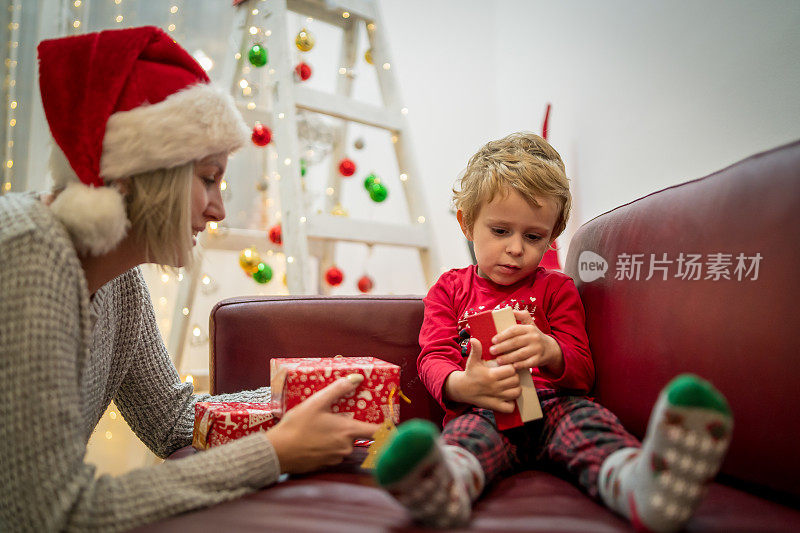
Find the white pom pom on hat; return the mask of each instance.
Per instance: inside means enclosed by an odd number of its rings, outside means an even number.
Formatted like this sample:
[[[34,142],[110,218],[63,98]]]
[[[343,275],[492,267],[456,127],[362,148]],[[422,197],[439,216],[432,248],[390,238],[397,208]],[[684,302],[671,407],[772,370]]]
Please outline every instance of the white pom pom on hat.
[[[92,187],[76,182],[68,185],[56,198],[51,205],[51,210],[63,223],[72,237],[78,251],[83,254],[100,255],[112,250],[126,235],[129,225],[123,197],[114,187]]]
[[[123,198],[114,187],[105,186],[107,181],[161,168],[178,166],[212,154],[235,151],[246,142],[249,132],[230,95],[210,85],[208,76],[199,64],[169,36],[157,27],[139,27],[41,41],[38,48],[41,97],[46,117],[55,142],[52,173],[56,186],[66,186],[51,206],[53,212],[67,228],[80,251],[98,255],[113,249],[125,235],[129,226]]]

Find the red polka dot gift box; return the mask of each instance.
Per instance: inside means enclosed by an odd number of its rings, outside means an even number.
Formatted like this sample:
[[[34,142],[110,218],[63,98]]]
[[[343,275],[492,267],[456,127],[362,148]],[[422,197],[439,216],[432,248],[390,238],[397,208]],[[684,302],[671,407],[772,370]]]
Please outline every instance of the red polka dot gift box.
[[[273,412],[273,403],[214,402],[196,402],[195,407],[195,418],[192,447],[202,450],[232,441],[257,431],[264,431],[275,425],[278,421]]]
[[[337,357],[330,358],[296,358],[270,359],[270,371],[273,403],[279,416],[291,409],[313,394],[340,378],[356,373],[363,375],[365,379],[352,394],[341,399],[332,405],[332,411],[363,421],[374,423],[381,423],[390,416],[395,424],[399,422],[400,366],[372,357]]]

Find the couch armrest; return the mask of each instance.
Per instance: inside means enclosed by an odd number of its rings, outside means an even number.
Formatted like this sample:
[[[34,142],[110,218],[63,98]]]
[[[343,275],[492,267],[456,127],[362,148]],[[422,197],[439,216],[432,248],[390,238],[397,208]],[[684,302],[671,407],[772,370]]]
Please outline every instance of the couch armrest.
[[[734,438],[722,471],[736,478],[800,495],[800,457],[796,450],[800,435],[800,323],[798,310],[800,258],[800,141],[747,159],[710,176],[665,189],[601,215],[583,226],[571,241],[565,270],[576,280],[587,314],[587,328],[596,368],[596,395],[636,436],[643,436],[650,410],[661,387],[678,372],[693,372],[712,381],[728,398],[735,416]],[[700,272],[685,279],[678,274],[680,255],[699,254]],[[747,270],[759,254],[758,271],[736,271],[739,253],[744,256]],[[604,276],[595,279],[599,262],[590,252],[606,260],[609,269]],[[717,259],[730,262],[719,277],[709,267]],[[640,273],[622,264],[636,259],[642,262]]]

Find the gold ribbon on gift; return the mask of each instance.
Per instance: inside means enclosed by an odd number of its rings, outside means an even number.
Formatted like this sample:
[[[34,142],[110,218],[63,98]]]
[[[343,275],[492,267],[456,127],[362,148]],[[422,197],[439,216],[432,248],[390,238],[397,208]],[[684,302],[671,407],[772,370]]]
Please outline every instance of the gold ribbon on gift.
[[[396,429],[396,427],[393,421],[394,417],[393,401],[395,393],[407,403],[411,404],[411,400],[397,387],[393,387],[388,396],[389,411],[389,415],[384,421],[373,435],[373,441],[368,448],[366,458],[361,465],[361,468],[374,470],[378,453],[391,438]]]

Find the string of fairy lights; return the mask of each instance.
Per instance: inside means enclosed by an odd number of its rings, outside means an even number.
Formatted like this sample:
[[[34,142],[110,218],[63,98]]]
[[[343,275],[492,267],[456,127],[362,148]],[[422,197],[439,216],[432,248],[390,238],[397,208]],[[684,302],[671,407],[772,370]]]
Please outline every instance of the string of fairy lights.
[[[7,56],[5,60],[6,75],[4,82],[4,87],[6,95],[6,110],[7,114],[6,129],[6,142],[4,154],[2,193],[9,192],[13,185],[13,178],[15,133],[17,122],[17,110],[19,106],[16,89],[17,81],[17,71],[19,52],[19,42],[21,11],[22,6],[20,1],[16,0],[9,3],[8,8],[11,14],[8,27],[9,33]]]
[[[270,97],[275,83],[275,69],[270,65],[268,57],[272,32],[268,27],[269,3],[265,0],[251,0],[246,7],[248,11],[242,37],[240,51],[235,53],[237,69],[232,84],[233,93],[248,111],[262,109],[271,114],[271,121],[285,120],[285,114],[271,105]],[[7,143],[5,148],[3,192],[10,190],[13,185],[15,112],[19,104],[15,89],[21,0],[12,0],[8,8],[12,13],[10,26],[8,55],[6,62]],[[273,145],[263,151],[262,173],[256,183],[262,206],[260,226],[266,230],[270,221],[280,224],[281,212],[276,195],[268,194],[270,182],[278,182],[281,178],[277,164],[278,154]],[[302,26],[295,37],[296,81],[305,80],[310,74],[310,68],[303,60],[304,54],[314,47],[314,18],[300,19]],[[64,28],[67,34],[78,34],[88,31],[87,25],[90,0],[63,0]],[[100,24],[109,27],[125,27],[132,24],[137,0],[106,0],[106,11],[111,16]],[[166,11],[161,16],[164,30],[173,36],[181,31],[185,0],[173,0],[159,5]],[[392,65],[370,49],[364,55],[364,61],[380,70],[389,71]],[[191,345],[205,344],[208,338],[202,327],[195,323],[189,328]],[[207,274],[202,274],[199,288],[205,295],[217,289],[216,281]],[[293,262],[293,258],[270,248],[264,257],[284,264]],[[206,70],[211,70],[213,62],[201,49],[192,54]],[[353,79],[356,75],[353,65],[343,65],[338,68],[339,75]],[[307,159],[315,156],[310,147],[301,163],[301,181],[304,181]],[[159,321],[163,331],[169,331],[174,320],[166,316]],[[165,285],[174,280],[181,281],[182,275],[163,274],[161,278]],[[211,234],[226,231],[222,224],[210,223],[208,229]],[[374,184],[381,185],[380,180],[371,174],[365,182],[365,188],[370,189]],[[170,299],[162,295],[157,300],[162,309],[169,310]],[[192,310],[185,306],[177,316],[190,320]],[[347,216],[347,211],[337,204],[331,214]],[[374,22],[366,21],[366,30],[371,36],[376,30]],[[382,195],[370,196],[379,203],[387,195],[384,187]],[[409,178],[408,173],[401,170],[399,181],[406,182]],[[230,194],[229,183],[222,181],[223,194]],[[331,185],[325,189],[325,194],[334,195],[337,191]],[[344,20],[353,16],[346,10],[338,13]],[[390,140],[396,144],[399,140],[397,134],[393,133]],[[425,222],[424,216],[419,216],[416,221],[421,224]],[[408,115],[408,108],[399,110],[402,115]],[[318,124],[311,123],[307,129],[314,130]],[[288,158],[283,164],[289,166],[291,162]],[[304,187],[305,201],[309,197]],[[305,223],[305,217],[301,217],[300,223]]]
[[[269,4],[266,0],[251,0],[247,6],[248,12],[239,52],[235,53],[237,69],[233,82],[232,92],[248,111],[264,109],[272,122],[286,119],[286,115],[275,108],[270,99],[276,78],[268,57],[272,32],[267,25]],[[22,0],[8,0],[9,14],[7,52],[5,63],[6,130],[3,165],[3,176],[0,194],[11,191],[14,186],[16,129],[20,104],[17,86]],[[268,194],[270,183],[282,179],[278,169],[290,166],[291,160],[287,158],[278,165],[278,154],[273,144],[263,150],[260,178],[256,183],[262,208],[260,226],[266,230],[270,221],[280,223],[281,211],[275,196]],[[68,35],[77,35],[88,32],[90,0],[61,0],[61,30]],[[98,22],[102,27],[123,28],[133,24],[137,6],[135,0],[102,0],[109,17]],[[296,80],[306,80],[311,74],[310,66],[304,63],[303,57],[314,45],[314,19],[308,17],[295,37]],[[160,16],[165,31],[177,39],[183,27],[185,0],[172,0],[157,4],[165,10]],[[159,321],[162,331],[167,332],[175,325],[170,317],[171,298],[157,288],[154,301],[161,317]],[[119,413],[113,403],[105,414],[111,422],[100,435],[110,442],[118,429]],[[192,323],[190,329],[190,346],[200,346],[208,342],[208,335],[200,324]],[[207,296],[218,290],[217,283],[209,274],[201,274],[198,289]],[[300,166],[302,182],[310,159],[320,159],[325,150],[310,146]],[[161,273],[158,278],[163,289],[183,280],[184,274],[180,272],[175,274]],[[264,257],[285,265],[294,261],[278,250],[268,249]],[[393,66],[387,61],[374,63],[373,52],[370,48],[364,56],[365,62],[387,72]],[[208,72],[215,64],[201,49],[191,53]],[[310,118],[306,120],[307,137],[324,129]],[[352,64],[338,67],[338,74],[352,79],[356,76]],[[190,321],[191,309],[187,306],[180,309],[177,316]],[[274,226],[268,232],[272,242],[280,246],[280,230],[275,237]],[[224,232],[221,224],[209,223],[209,233]],[[374,23],[367,21],[366,30],[370,34],[376,30]],[[410,177],[402,169],[399,180],[405,183]],[[335,195],[335,188],[327,187],[324,194]],[[223,193],[230,194],[228,183],[223,181]],[[183,379],[194,383],[195,377],[188,373]],[[348,11],[340,13],[343,20],[352,17]],[[396,144],[399,140],[397,134],[391,134],[391,141]],[[409,110],[403,107],[399,112],[406,116]],[[418,216],[417,223],[425,223],[424,217]],[[369,245],[366,263],[373,249]],[[381,182],[372,175],[372,182]],[[253,262],[254,257],[248,256],[247,260]],[[101,0],[94,0],[95,8]],[[339,204],[336,209],[344,211]]]

